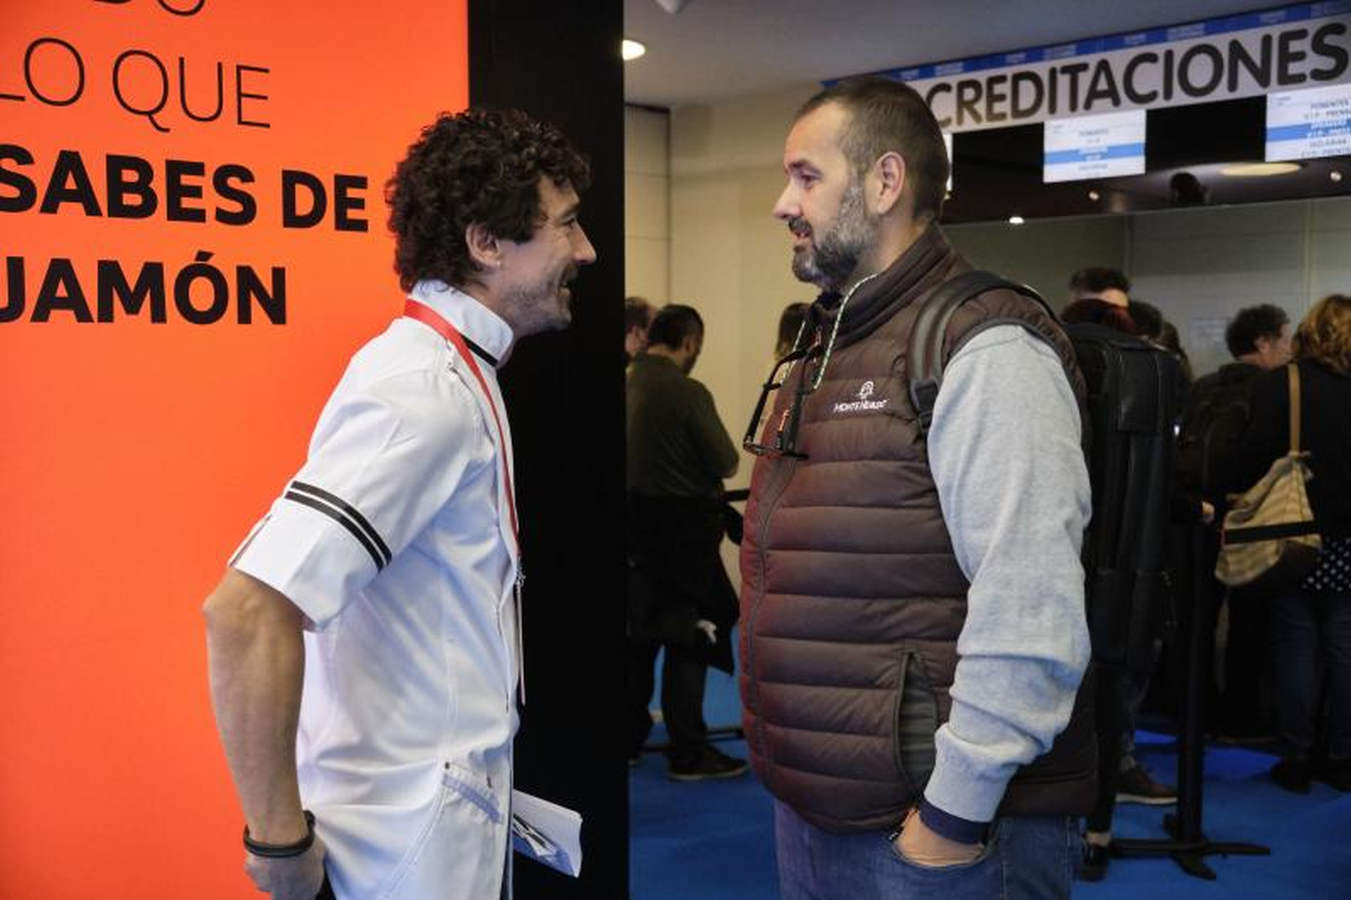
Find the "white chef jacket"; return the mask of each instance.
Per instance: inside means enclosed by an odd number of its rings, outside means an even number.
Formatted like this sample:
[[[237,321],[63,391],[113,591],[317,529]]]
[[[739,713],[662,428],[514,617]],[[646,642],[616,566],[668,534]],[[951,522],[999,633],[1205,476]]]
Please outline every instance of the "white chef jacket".
[[[319,418],[305,463],[232,559],[231,565],[279,590],[308,617],[305,678],[298,737],[298,767],[303,803],[316,815],[316,830],[328,848],[328,872],[338,898],[409,900],[498,897],[508,854],[511,745],[518,722],[513,694],[520,674],[518,618],[514,595],[519,564],[500,453],[512,465],[509,431],[494,365],[510,351],[513,335],[507,323],[467,294],[438,282],[419,282],[409,296],[446,318],[467,340],[498,412],[502,438],[482,386],[450,343],[428,325],[402,316],[355,354]]]

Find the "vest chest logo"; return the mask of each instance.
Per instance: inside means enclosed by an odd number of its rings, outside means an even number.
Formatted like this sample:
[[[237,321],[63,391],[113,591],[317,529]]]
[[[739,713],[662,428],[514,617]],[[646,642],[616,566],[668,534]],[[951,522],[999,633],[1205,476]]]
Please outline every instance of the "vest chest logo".
[[[861,385],[856,395],[858,399],[854,401],[835,403],[832,409],[833,414],[848,413],[866,411],[877,411],[885,408],[889,401],[885,399],[875,401],[870,399],[875,392],[876,387],[874,381],[868,380]]]

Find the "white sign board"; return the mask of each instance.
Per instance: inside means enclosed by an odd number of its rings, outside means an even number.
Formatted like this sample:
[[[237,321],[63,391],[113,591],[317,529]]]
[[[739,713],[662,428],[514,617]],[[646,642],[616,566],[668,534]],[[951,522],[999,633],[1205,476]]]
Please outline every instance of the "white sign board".
[[[1047,121],[1044,127],[1044,152],[1043,181],[1048,183],[1141,174],[1145,172],[1146,113],[1143,109]]]
[[[960,60],[891,69],[872,73],[908,83],[925,99],[945,132],[960,132],[1037,123],[1062,117],[1194,104],[1262,95],[1270,92],[1351,82],[1351,1],[1325,0],[1140,31]]]
[[[1351,154],[1351,85],[1332,86],[1271,94],[1267,97],[1265,157],[1267,161],[1292,160]]]

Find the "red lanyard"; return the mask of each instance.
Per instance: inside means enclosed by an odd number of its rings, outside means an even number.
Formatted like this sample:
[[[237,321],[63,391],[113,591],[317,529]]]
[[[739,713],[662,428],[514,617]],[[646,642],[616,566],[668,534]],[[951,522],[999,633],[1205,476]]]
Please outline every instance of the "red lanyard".
[[[453,345],[462,357],[482,388],[493,416],[498,433],[506,496],[513,536],[519,557],[519,537],[516,511],[514,505],[514,495],[507,455],[508,448],[501,422],[491,391],[474,357],[458,330],[442,316],[426,305],[409,299],[405,305],[405,315],[431,327]]]

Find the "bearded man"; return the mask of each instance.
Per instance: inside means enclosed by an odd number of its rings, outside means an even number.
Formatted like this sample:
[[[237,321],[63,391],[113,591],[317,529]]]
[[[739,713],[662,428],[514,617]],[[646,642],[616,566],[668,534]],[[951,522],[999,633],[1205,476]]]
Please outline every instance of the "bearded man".
[[[1079,548],[1090,511],[1089,483],[1080,444],[1082,383],[1065,333],[1039,304],[1007,289],[987,291],[958,308],[944,335],[945,372],[926,437],[908,394],[906,346],[922,302],[945,281],[970,269],[937,227],[949,167],[939,126],[919,95],[900,83],[870,77],[842,82],[809,99],[793,122],[782,159],[788,182],[773,211],[793,236],[793,274],[823,290],[810,309],[798,350],[808,350],[789,372],[758,443],[743,537],[741,607],[744,723],[753,766],[775,798],[777,857],[783,898],[1000,897],[1067,897],[1079,841],[1074,818],[1093,807],[1095,751],[1092,723],[1078,700],[1090,655]]]

